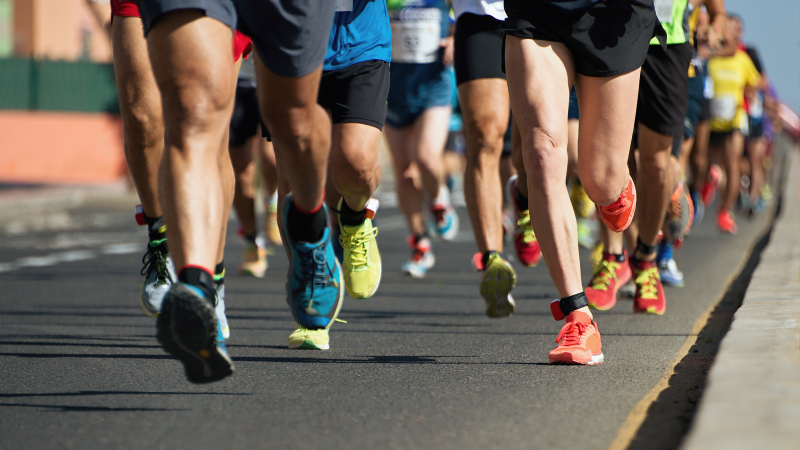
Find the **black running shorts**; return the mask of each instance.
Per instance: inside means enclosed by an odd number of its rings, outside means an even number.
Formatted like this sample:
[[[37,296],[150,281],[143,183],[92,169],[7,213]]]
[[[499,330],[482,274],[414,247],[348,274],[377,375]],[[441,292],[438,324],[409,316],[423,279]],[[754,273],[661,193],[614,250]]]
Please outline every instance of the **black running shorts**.
[[[664,34],[663,27],[657,26],[653,0],[602,0],[587,8],[577,11],[568,11],[540,0],[505,0],[505,10],[508,16],[499,31],[504,34],[521,38],[563,43],[572,54],[577,72],[585,76],[604,77],[624,74],[635,70],[643,64],[651,40],[656,30]]]
[[[689,138],[694,137],[697,124],[700,120],[704,98],[703,94],[704,80],[704,76],[698,75],[688,79],[688,101],[686,115],[684,121],[684,137]]]
[[[146,35],[162,15],[176,10],[189,9],[201,10],[209,17],[219,20],[234,30],[238,27],[243,33],[250,37],[264,65],[272,72],[280,76],[294,78],[302,77],[311,73],[323,64],[334,12],[335,1],[331,0],[138,0]]]
[[[318,103],[330,112],[333,124],[346,123],[361,123],[382,130],[387,114],[387,100],[389,89],[389,62],[377,60],[369,60],[345,68],[323,72],[318,97]],[[269,132],[262,122],[262,135],[271,141]]]
[[[662,135],[673,136],[682,135],[687,109],[689,90],[688,68],[692,57],[692,48],[690,43],[667,45],[665,49],[657,44],[650,47],[641,71],[637,112],[637,122],[643,124],[652,130]]]
[[[455,50],[454,59],[454,65],[457,85],[478,79],[494,78],[507,79],[502,69],[503,37],[495,32],[503,22],[487,15],[478,15],[470,13],[463,13],[457,18],[454,39]]]
[[[260,120],[259,110],[255,87],[249,82],[237,85],[235,97],[235,102],[230,124],[229,143],[229,147],[237,147],[245,144],[248,139],[256,135]]]

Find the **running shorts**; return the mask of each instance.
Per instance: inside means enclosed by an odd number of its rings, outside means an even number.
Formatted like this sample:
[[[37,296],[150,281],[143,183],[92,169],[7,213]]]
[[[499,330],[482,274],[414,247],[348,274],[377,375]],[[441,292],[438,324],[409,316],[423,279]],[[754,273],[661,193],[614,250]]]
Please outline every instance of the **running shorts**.
[[[377,60],[369,60],[340,69],[323,72],[318,97],[318,103],[330,112],[333,124],[346,123],[358,123],[368,125],[382,130],[387,114],[387,98],[389,90],[389,62]],[[267,140],[271,140],[271,135],[262,121],[262,134]]]
[[[114,16],[125,17],[142,17],[136,0],[111,0],[111,9],[112,21]],[[241,57],[247,57],[252,50],[252,44],[250,38],[237,30],[234,32],[233,45],[234,63]]]
[[[665,48],[655,45],[650,47],[641,71],[637,111],[637,123],[641,123],[659,134],[670,136],[675,136],[682,132],[687,109],[689,90],[688,68],[692,57],[692,48],[690,43],[669,45]]]
[[[605,77],[628,73],[642,66],[648,51],[650,40],[655,34],[664,35],[663,27],[657,25],[653,0],[610,0],[598,1],[588,8],[577,11],[568,11],[542,1],[526,0],[505,0],[505,10],[508,17],[499,30],[502,34],[524,38],[563,43],[573,56],[576,71],[584,76]]]
[[[478,15],[470,13],[463,13],[457,19],[454,38],[455,51],[454,56],[454,63],[457,86],[469,81],[480,79],[492,78],[507,79],[502,69],[503,37],[494,32],[503,22],[487,15]]]
[[[402,128],[412,125],[425,110],[432,107],[447,106],[452,106],[452,81],[449,69],[442,64],[440,56],[436,62],[425,64],[403,63],[392,63],[391,81],[389,90],[386,123],[396,128]]]
[[[229,146],[232,147],[244,145],[248,139],[256,135],[260,119],[256,90],[249,81],[242,83],[238,83],[236,88],[234,109],[231,116],[229,138]]]
[[[569,98],[568,116],[568,120],[574,120],[572,119],[579,120],[579,111],[576,91],[574,87],[571,90]]]
[[[298,78],[309,74],[321,66],[324,60],[331,25],[333,21],[334,1],[296,0],[137,0],[142,14],[145,36],[162,15],[179,9],[199,9],[207,16],[218,20],[234,30],[238,27],[245,35],[250,36],[264,64],[271,72],[284,77]]]
[[[710,99],[704,97],[701,103],[701,109],[699,117],[699,122],[707,121],[711,119],[710,103]]]
[[[754,118],[748,116],[749,132],[747,137],[751,139],[754,138],[759,138],[764,136],[764,121],[763,117],[761,118]]]
[[[688,84],[688,101],[686,115],[684,121],[683,134],[685,138],[691,138],[695,135],[697,123],[700,121],[703,105],[704,96],[703,95],[703,88],[704,84],[702,76],[689,77]]]

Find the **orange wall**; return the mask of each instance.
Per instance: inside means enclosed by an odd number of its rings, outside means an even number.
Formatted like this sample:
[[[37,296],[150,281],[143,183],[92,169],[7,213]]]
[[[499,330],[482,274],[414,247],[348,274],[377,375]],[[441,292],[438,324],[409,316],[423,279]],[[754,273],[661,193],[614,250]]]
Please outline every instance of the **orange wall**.
[[[39,59],[75,60],[81,55],[84,33],[89,33],[90,38],[89,55],[92,60],[106,62],[111,61],[111,51],[109,38],[91,12],[86,0],[14,0],[14,24],[15,56],[32,57]],[[110,14],[110,9],[104,5],[104,9]]]
[[[105,114],[0,111],[0,182],[57,183],[70,183],[91,184],[115,182],[127,176],[127,168],[124,155],[121,119],[117,116]]]

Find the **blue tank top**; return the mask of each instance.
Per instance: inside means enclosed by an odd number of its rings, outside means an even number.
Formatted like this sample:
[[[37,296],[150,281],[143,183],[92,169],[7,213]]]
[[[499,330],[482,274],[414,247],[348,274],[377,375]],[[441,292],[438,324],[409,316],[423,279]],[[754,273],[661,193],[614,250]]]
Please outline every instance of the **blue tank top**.
[[[391,30],[387,8],[385,0],[338,0],[333,22],[330,33],[323,71],[342,69],[366,61],[372,60],[391,61]]]

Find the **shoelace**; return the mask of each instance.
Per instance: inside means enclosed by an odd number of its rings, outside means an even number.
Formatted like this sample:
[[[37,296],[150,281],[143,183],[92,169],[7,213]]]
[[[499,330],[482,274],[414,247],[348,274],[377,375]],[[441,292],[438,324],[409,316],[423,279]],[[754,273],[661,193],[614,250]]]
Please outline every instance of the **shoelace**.
[[[164,241],[152,241],[158,243],[154,246],[151,242],[147,252],[142,257],[143,268],[139,271],[142,276],[148,277],[155,271],[157,271],[157,282],[165,283],[168,280],[171,284],[174,280],[172,278],[167,266],[167,254],[158,248]]]
[[[568,347],[579,346],[581,343],[581,338],[586,332],[588,328],[588,325],[574,320],[562,329],[555,342],[562,347]]]
[[[661,279],[657,267],[650,267],[642,271],[637,271],[637,276],[635,282],[640,288],[641,297],[644,299],[657,299],[657,290],[656,281]]]
[[[311,280],[311,283],[307,284],[305,290],[311,289],[311,294],[309,297],[309,307],[312,306],[314,296],[313,294],[316,289],[323,289],[327,286],[326,264],[324,264],[325,258],[325,248],[321,246],[307,252],[298,252],[300,267],[300,275],[302,280]]]
[[[610,285],[612,280],[616,281],[618,279],[616,270],[620,268],[620,264],[614,261],[602,260],[593,276],[591,285],[594,290],[606,290]]]
[[[518,213],[518,217],[517,224],[520,230],[523,234],[523,242],[530,243],[536,240],[530,218],[529,210]]]
[[[339,242],[344,247],[349,247],[350,251],[350,265],[354,268],[366,266],[368,263],[367,251],[369,242],[377,236],[378,232],[378,228],[372,228],[371,232],[362,231],[352,235],[343,234],[339,236]]]

